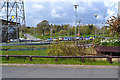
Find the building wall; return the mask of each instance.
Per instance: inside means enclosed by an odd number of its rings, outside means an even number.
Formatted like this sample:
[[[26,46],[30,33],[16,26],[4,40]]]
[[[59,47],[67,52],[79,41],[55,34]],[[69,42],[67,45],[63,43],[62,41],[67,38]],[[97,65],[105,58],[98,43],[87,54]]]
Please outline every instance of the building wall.
[[[0,40],[1,38],[0,42],[5,42],[9,39],[17,39],[18,38],[19,40],[19,31],[14,25],[7,26],[9,25],[0,25]],[[10,33],[10,31],[8,31],[10,28],[10,26],[13,26],[14,31],[12,32],[14,33]]]

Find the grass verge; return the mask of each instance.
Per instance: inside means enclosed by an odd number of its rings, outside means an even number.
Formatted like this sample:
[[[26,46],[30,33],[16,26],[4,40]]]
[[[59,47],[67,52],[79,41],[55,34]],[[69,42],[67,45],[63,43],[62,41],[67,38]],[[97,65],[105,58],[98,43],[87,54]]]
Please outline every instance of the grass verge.
[[[107,61],[100,61],[89,59],[85,59],[85,60],[84,64],[80,58],[75,59],[74,57],[74,59],[72,58],[62,59],[64,58],[58,58],[58,60],[59,61],[55,62],[55,58],[32,58],[32,61],[29,61],[29,58],[23,58],[19,57],[19,58],[14,57],[10,57],[9,60],[6,60],[5,56],[4,58],[3,56],[2,61],[3,65],[4,63],[8,63],[23,64],[64,64],[68,65],[66,64],[79,65],[104,65],[109,66],[110,65],[115,66],[119,66],[120,61],[119,63],[119,61],[113,61],[113,63],[111,64]],[[34,51],[2,51],[2,55],[33,55],[44,56],[48,56],[47,52],[47,48],[46,50]],[[1,56],[0,58],[1,60]]]

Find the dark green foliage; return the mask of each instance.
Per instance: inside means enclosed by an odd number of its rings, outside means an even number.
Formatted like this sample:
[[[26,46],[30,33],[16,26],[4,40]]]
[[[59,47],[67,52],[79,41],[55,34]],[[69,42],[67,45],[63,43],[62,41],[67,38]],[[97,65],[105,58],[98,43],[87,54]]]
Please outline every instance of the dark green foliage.
[[[51,44],[53,45],[49,46],[48,53],[49,55],[56,56],[80,56],[84,55],[88,53],[90,53],[94,54],[95,52],[93,47],[87,48],[83,46],[78,46],[78,44],[85,45],[87,43],[91,43],[88,41],[79,41],[81,42],[78,41],[77,40],[75,45],[75,41],[70,41],[64,42],[66,41],[62,42],[59,42],[58,40],[58,44]]]

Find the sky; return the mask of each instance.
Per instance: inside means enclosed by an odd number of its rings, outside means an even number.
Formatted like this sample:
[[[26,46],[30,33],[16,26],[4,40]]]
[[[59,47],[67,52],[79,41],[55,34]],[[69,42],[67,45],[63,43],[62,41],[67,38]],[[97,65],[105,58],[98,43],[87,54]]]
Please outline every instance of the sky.
[[[60,1],[56,0],[32,0],[30,1],[25,1],[25,8],[26,20],[26,24],[29,26],[35,26],[40,22],[44,20],[50,21],[49,22],[49,24],[66,24],[75,25],[75,10],[73,5],[76,4],[78,4],[79,5],[77,9],[77,20],[80,20],[82,26],[83,23],[83,25],[88,24],[96,24],[100,26],[102,26],[102,22],[103,23],[112,16],[114,15],[116,16],[118,12],[118,1],[120,0],[88,0],[90,1],[86,0],[58,0]],[[98,16],[96,20],[94,14],[97,14]]]
[[[75,25],[75,9],[73,5],[77,4],[79,5],[77,9],[77,20],[80,20],[80,24],[82,25],[91,24],[96,24],[100,26],[102,26],[102,22],[103,23],[112,16],[114,15],[116,16],[118,12],[118,1],[120,0],[24,0],[25,7],[25,11],[26,25],[31,27],[32,26],[36,27],[38,23],[44,20],[46,20],[50,23],[48,24],[60,24],[60,25],[64,24]],[[96,20],[94,14],[97,14],[98,16]]]

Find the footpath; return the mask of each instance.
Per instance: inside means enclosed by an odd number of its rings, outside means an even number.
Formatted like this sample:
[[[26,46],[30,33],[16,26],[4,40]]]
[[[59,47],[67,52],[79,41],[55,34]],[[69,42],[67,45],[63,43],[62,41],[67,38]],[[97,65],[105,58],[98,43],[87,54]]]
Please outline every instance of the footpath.
[[[99,68],[112,69],[116,69],[120,68],[120,66],[110,66],[96,65],[71,65],[57,64],[0,64],[0,66],[9,66],[18,67],[16,66],[21,67],[51,67],[55,68],[53,67],[58,68]]]

